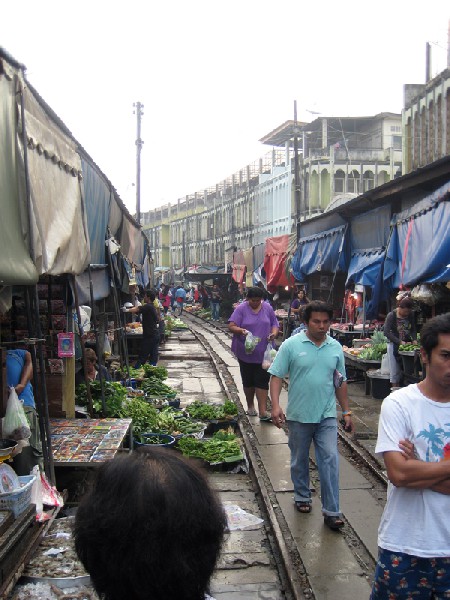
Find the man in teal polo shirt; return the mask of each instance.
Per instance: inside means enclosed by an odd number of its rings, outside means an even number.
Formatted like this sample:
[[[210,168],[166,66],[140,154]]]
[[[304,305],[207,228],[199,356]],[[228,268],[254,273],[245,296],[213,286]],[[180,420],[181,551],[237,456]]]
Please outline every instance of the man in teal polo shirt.
[[[336,398],[341,407],[347,430],[352,432],[353,426],[349,409],[344,357],[341,345],[327,334],[333,314],[332,308],[323,302],[313,301],[304,308],[305,330],[283,342],[269,370],[271,375],[270,394],[272,405],[272,421],[279,429],[286,419],[289,431],[289,446],[291,453],[291,476],[294,486],[294,499],[297,510],[302,513],[311,513],[311,497],[309,467],[309,450],[313,441],[320,480],[322,511],[326,525],[336,530],[344,526],[339,507],[339,466],[337,440]],[[283,378],[289,375],[288,403],[286,417],[280,405],[279,400]],[[340,373],[344,381],[336,388]]]

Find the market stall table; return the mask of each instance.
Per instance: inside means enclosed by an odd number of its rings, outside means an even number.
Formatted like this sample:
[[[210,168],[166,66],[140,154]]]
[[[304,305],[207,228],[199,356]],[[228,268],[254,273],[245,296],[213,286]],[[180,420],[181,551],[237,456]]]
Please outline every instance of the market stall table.
[[[50,419],[51,437],[54,462],[55,467],[94,467],[106,461],[114,458],[128,434],[131,448],[131,419]]]
[[[330,327],[330,336],[337,340],[343,345],[350,347],[352,347],[354,339],[358,339],[367,336],[374,331],[374,327],[365,326],[367,327],[352,330],[336,328],[337,327]]]
[[[354,355],[348,352],[344,351],[344,355],[346,367],[350,367],[354,369],[363,373],[363,377],[365,382],[365,394],[370,396],[370,380],[366,374],[368,370],[376,369],[380,368],[381,364],[381,360],[367,360],[361,359],[356,355]]]
[[[136,357],[139,355],[139,351],[142,341],[143,337],[142,333],[129,332],[127,331],[125,335],[127,345],[128,357]]]

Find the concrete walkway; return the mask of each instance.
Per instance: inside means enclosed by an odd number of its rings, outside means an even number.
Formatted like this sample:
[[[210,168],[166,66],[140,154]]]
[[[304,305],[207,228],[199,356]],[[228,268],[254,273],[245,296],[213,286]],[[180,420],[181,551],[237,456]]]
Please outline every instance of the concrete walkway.
[[[272,423],[261,423],[258,417],[248,417],[257,445],[257,449],[276,495],[278,505],[296,543],[307,572],[315,598],[319,600],[343,600],[351,597],[357,600],[369,598],[372,569],[365,565],[364,559],[357,561],[347,542],[345,532],[334,532],[324,526],[319,493],[313,494],[313,509],[310,515],[301,515],[295,509],[293,502],[293,488],[290,476],[290,456],[285,431],[277,429]],[[383,498],[377,498],[370,483],[363,477],[353,463],[341,458],[340,465],[340,492],[342,512],[372,557],[377,557],[377,530],[383,507]],[[366,447],[373,452],[375,444],[374,435],[376,431],[380,402],[364,395],[364,387],[361,383],[349,384],[350,403],[355,416],[356,426],[367,434]],[[238,389],[241,402],[245,409],[246,405],[237,361],[233,355],[216,340],[216,336],[203,329],[201,333],[213,347],[218,356],[226,365]],[[218,332],[219,338],[226,346],[230,346],[230,338],[223,332]],[[282,391],[281,403],[284,409],[287,403],[287,392]],[[312,473],[314,484],[319,492],[320,485]]]

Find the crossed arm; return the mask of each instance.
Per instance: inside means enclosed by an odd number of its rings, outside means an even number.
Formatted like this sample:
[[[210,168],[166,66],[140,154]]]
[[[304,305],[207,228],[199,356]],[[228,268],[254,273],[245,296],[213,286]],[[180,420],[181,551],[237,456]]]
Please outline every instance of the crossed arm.
[[[400,451],[387,451],[383,455],[389,479],[396,487],[404,487],[412,489],[429,489],[444,494],[450,495],[450,461],[430,462],[421,461],[416,458],[414,450],[414,445],[408,440],[401,440],[399,444]]]

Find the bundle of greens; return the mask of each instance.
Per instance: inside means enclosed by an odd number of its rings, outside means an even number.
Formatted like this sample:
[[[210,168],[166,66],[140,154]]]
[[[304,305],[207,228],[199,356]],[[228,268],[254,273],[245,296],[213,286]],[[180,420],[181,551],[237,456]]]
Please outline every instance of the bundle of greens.
[[[185,437],[179,440],[178,447],[184,456],[200,458],[211,464],[216,464],[226,462],[232,462],[242,460],[243,456],[240,444],[237,438],[224,440],[215,434],[212,439],[206,440],[199,440],[189,437]]]
[[[162,381],[168,378],[168,372],[166,367],[160,366],[155,366],[147,363],[143,365],[144,374],[146,378],[151,378],[158,379]]]
[[[104,381],[105,412],[104,417],[118,417],[122,407],[122,405],[126,398],[127,392],[126,388],[117,382],[112,382]],[[91,393],[93,408],[96,413],[102,413],[101,388],[101,381],[93,381],[89,383]],[[82,406],[87,406],[88,402],[87,389],[85,384],[79,384],[75,390],[75,397],[76,403]]]
[[[142,382],[141,388],[148,397],[153,398],[175,398],[177,394],[176,390],[169,386],[163,383],[159,378],[151,378],[147,379]]]
[[[199,401],[195,401],[188,406],[187,410],[190,416],[202,420],[218,420],[237,415],[238,413],[237,407],[235,403],[227,400],[224,404],[219,405],[213,404],[209,404]]]
[[[358,354],[358,358],[364,360],[370,360],[381,361],[382,357],[387,351],[387,339],[382,332],[376,331],[371,337],[371,347],[365,348]]]
[[[132,418],[132,424],[133,432],[136,437],[142,433],[153,432],[155,428],[158,415],[158,410],[145,401],[138,398],[133,398],[124,402],[119,416],[122,418]]]

